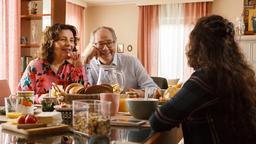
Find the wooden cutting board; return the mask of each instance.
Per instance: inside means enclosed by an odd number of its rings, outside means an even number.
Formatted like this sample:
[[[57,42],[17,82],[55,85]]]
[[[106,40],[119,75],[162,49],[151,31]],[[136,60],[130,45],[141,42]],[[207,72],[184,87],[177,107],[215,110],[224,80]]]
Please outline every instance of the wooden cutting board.
[[[62,124],[55,126],[50,126],[37,128],[25,129],[19,129],[18,130],[17,125],[16,125],[9,123],[3,123],[2,125],[1,123],[2,130],[6,130],[21,134],[27,136],[45,135],[54,134],[55,134],[67,132],[69,131],[69,127],[68,125]]]

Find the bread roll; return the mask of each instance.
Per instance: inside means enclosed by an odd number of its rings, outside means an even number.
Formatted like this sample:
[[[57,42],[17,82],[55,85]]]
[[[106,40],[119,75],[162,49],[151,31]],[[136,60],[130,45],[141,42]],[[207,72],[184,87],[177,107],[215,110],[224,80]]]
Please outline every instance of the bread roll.
[[[76,86],[81,86],[81,84],[79,83],[72,83],[68,85],[65,90],[66,93],[70,93],[70,89]]]
[[[84,91],[84,86],[83,85],[80,85],[72,87],[69,91],[69,94],[79,94],[80,91],[80,93]]]
[[[101,85],[92,85],[94,86],[90,86],[86,88],[85,93],[85,94],[89,94],[102,93],[113,93],[113,89],[110,85],[110,88],[109,86]]]

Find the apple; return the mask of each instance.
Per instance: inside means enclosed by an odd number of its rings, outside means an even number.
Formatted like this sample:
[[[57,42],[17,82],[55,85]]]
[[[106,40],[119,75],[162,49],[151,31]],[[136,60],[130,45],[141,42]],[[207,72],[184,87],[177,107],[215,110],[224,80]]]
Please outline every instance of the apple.
[[[25,122],[26,124],[30,124],[37,123],[38,119],[33,115],[29,114],[25,117]]]
[[[18,117],[17,123],[20,124],[25,124],[25,115],[22,115]]]

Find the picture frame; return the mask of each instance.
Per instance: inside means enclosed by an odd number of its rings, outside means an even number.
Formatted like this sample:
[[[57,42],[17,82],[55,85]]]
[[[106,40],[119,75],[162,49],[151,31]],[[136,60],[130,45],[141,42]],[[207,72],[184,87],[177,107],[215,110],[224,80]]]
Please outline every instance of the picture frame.
[[[124,44],[120,43],[118,44],[117,45],[117,53],[124,53]]]
[[[127,48],[128,51],[131,52],[133,48],[132,45],[128,45]]]

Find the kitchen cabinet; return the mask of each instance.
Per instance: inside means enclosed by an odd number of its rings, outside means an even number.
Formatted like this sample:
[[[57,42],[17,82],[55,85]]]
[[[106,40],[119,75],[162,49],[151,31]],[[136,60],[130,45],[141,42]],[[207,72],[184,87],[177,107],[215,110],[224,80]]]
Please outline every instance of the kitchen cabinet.
[[[238,38],[237,39],[237,40],[239,44],[241,49],[245,56],[247,61],[252,65],[255,72],[256,72],[256,36],[252,35],[248,36],[250,35],[246,35],[242,36]]]

